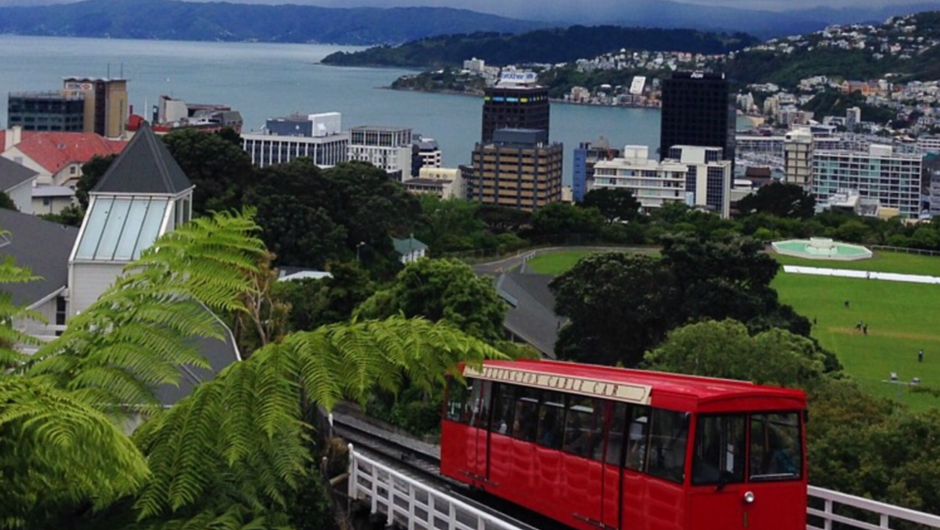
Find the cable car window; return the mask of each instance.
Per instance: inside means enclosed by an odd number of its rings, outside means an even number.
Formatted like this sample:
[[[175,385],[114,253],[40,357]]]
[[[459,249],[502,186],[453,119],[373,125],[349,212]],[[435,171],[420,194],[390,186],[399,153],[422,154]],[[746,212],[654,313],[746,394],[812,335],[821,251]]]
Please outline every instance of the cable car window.
[[[642,472],[646,470],[647,453],[647,449],[649,441],[649,427],[650,407],[642,406],[630,406],[628,413],[628,433],[626,455],[624,467],[631,470]]]
[[[618,466],[622,466],[624,435],[626,420],[626,414],[627,404],[620,402],[612,403],[610,422],[607,437],[605,462],[610,465]]]
[[[657,409],[653,409],[651,417],[652,421],[647,472],[651,475],[678,483],[684,482],[684,468],[686,453],[689,413]]]
[[[448,386],[448,398],[446,412],[446,420],[469,424],[473,416],[475,404],[479,402],[479,393],[483,382],[473,379],[468,379],[464,382],[456,379],[450,379]]]
[[[736,415],[719,415],[699,416],[696,426],[692,480],[693,485],[744,483],[745,475],[746,420],[743,414]]]
[[[515,386],[503,384],[496,384],[493,393],[493,405],[492,432],[504,435],[510,435],[513,422],[513,414],[516,390]]]
[[[569,395],[566,397],[567,405],[565,419],[563,451],[582,457],[599,459],[600,449],[595,455],[595,446],[600,446],[603,423],[603,402],[599,399]]]
[[[539,390],[527,387],[517,387],[513,415],[514,423],[513,421],[512,434],[513,438],[531,442],[535,441],[538,423]]]
[[[802,454],[800,416],[797,412],[787,413],[752,414],[750,422],[750,481],[761,481],[793,480],[801,478],[802,468]]]
[[[542,397],[542,401],[539,412],[539,421],[537,443],[545,447],[552,448],[560,448],[562,441],[562,433],[565,419],[564,399],[564,395],[558,392],[544,391]]]
[[[475,412],[474,416],[471,420],[471,425],[478,428],[485,429],[489,429],[489,425],[492,402],[492,397],[493,383],[489,382],[484,382],[480,393],[481,397],[476,400],[475,403],[481,403]],[[482,386],[478,384],[477,386]]]

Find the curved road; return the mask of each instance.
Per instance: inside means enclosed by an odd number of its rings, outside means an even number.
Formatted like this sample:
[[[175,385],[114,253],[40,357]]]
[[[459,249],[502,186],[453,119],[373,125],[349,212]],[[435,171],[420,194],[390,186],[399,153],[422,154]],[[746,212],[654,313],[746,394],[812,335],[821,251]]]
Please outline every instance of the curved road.
[[[656,247],[592,246],[559,246],[519,251],[518,254],[491,262],[476,264],[472,266],[473,270],[479,275],[486,275],[495,276],[519,266],[532,257],[543,254],[564,251],[622,252],[654,252],[660,250]]]

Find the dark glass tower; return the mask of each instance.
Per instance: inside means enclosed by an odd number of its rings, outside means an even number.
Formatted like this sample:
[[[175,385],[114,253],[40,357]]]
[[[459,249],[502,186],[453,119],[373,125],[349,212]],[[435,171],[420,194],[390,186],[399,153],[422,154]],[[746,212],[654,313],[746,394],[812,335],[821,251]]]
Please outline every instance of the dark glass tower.
[[[508,128],[513,129],[532,129],[549,131],[550,116],[548,91],[546,87],[531,85],[494,86],[487,88],[485,92],[482,121],[482,131],[481,142],[486,143],[493,141],[493,134],[496,129]]]
[[[660,160],[667,157],[670,147],[680,145],[722,148],[724,160],[734,161],[735,112],[730,100],[729,85],[723,74],[695,72],[675,72],[672,77],[663,82],[662,97]]]

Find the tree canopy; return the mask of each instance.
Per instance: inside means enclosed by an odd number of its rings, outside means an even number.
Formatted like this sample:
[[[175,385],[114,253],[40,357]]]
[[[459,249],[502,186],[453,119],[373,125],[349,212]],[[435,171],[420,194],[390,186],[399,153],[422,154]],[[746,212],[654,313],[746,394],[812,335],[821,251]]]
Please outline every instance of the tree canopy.
[[[764,213],[783,218],[810,219],[815,213],[815,197],[804,190],[801,186],[779,182],[760,187],[756,192],[738,200],[738,209],[741,214],[746,215],[757,213]]]
[[[596,208],[604,217],[609,224],[618,221],[632,221],[640,216],[640,202],[636,199],[631,191],[625,188],[598,188],[590,191],[585,195],[581,207]]]

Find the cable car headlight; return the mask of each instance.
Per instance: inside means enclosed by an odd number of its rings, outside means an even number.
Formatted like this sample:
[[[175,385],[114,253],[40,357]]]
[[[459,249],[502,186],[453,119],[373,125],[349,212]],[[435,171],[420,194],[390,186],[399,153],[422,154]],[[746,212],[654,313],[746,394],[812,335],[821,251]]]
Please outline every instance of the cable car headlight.
[[[755,496],[753,492],[749,491],[744,494],[743,499],[746,504],[752,504],[755,500]]]

